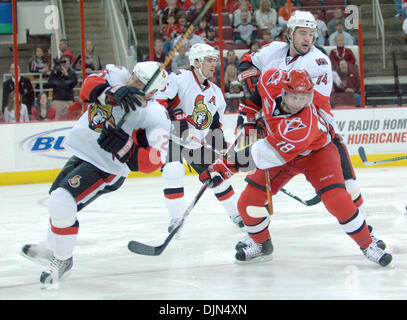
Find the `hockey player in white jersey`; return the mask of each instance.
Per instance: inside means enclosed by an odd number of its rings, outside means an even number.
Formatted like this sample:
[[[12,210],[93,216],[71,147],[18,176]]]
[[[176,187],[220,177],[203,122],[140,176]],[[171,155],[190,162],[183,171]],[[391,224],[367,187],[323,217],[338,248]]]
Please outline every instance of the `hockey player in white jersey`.
[[[100,195],[114,191],[120,188],[131,170],[150,173],[160,168],[166,160],[168,137],[171,126],[167,111],[154,98],[154,94],[165,87],[168,77],[167,72],[163,70],[145,94],[142,90],[159,66],[158,62],[139,62],[134,68],[132,76],[124,67],[109,65],[101,73],[88,76],[81,87],[80,96],[82,100],[89,103],[89,108],[75,124],[68,134],[64,146],[72,155],[51,186],[48,207],[50,215],[49,229],[47,235],[47,248],[30,243],[22,247],[22,255],[35,261],[48,264],[47,269],[43,271],[40,277],[40,283],[43,288],[48,288],[67,275],[73,266],[73,252],[79,228],[77,213]],[[120,129],[115,126],[127,112],[131,113]]]
[[[190,48],[189,57],[191,70],[178,70],[170,74],[168,84],[165,90],[157,94],[157,100],[166,107],[173,121],[173,128],[167,162],[162,169],[162,174],[164,189],[164,194],[170,215],[170,225],[167,231],[171,231],[184,212],[184,195],[183,178],[185,173],[184,160],[199,173],[206,170],[215,156],[214,152],[208,148],[203,147],[203,144],[207,144],[219,151],[226,149],[227,145],[221,128],[226,105],[223,94],[219,87],[209,80],[214,74],[218,59],[218,52],[210,46],[205,44],[195,44]],[[213,189],[214,194],[228,213],[232,221],[240,227],[244,226],[237,208],[237,198],[232,187],[229,182],[226,181]]]
[[[302,11],[298,10],[293,12],[287,24],[288,34],[288,43],[285,42],[275,41],[264,47],[258,52],[246,56],[241,62],[239,66],[239,78],[243,85],[248,96],[253,92],[260,74],[271,68],[278,68],[287,71],[293,69],[302,70],[306,70],[309,74],[315,86],[314,95],[318,106],[325,119],[335,128],[336,135],[334,142],[337,147],[340,154],[345,182],[347,190],[351,195],[354,202],[357,207],[361,207],[363,200],[356,179],[352,164],[345,145],[342,141],[341,133],[333,117],[331,110],[330,101],[333,79],[331,62],[328,56],[314,46],[317,35],[317,25],[313,14],[307,11]],[[246,133],[255,128],[256,123],[254,113],[258,110],[254,110],[252,114],[247,112],[242,113],[245,119]],[[243,104],[241,110],[248,110]]]

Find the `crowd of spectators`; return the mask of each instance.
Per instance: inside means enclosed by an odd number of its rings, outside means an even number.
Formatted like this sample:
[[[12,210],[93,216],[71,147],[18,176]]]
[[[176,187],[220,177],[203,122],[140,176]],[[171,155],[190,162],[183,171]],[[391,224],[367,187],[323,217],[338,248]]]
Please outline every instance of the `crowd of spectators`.
[[[75,96],[74,88],[78,88],[79,83],[77,73],[82,70],[82,58],[80,54],[75,57],[66,39],[62,39],[59,44],[60,58],[52,58],[47,49],[39,47],[34,48],[33,55],[25,69],[18,67],[19,99],[19,108],[20,112],[19,117],[19,122],[32,121],[76,119],[84,112],[86,106],[80,101]],[[15,69],[14,63],[9,67],[10,78],[3,82],[3,86],[2,107],[0,111],[0,122],[17,122],[16,110]],[[85,46],[85,72],[88,74],[98,70],[102,70],[103,66],[100,58],[95,51],[95,47],[91,41],[86,41]],[[22,75],[22,74],[31,73],[27,76]],[[43,85],[38,84],[41,79]]]
[[[250,52],[257,51],[262,47],[274,41],[287,41],[286,35],[287,33],[286,26],[290,15],[287,0],[241,0],[237,1],[225,0],[223,4],[222,15],[223,47],[227,52],[224,62],[224,85],[226,98],[235,96],[242,91],[241,86],[237,78],[237,69],[238,61],[235,54],[234,63],[229,63],[229,54],[237,50]],[[346,29],[344,6],[336,6],[322,12],[321,6],[304,6],[307,1],[301,1],[291,0],[292,12],[301,8],[313,12],[317,23],[317,37],[316,46],[323,51],[325,46],[331,46],[329,56],[331,58],[336,80],[345,73],[339,71],[339,60],[344,59],[351,67],[352,73],[351,77],[360,78],[357,72],[355,55],[349,47],[357,44],[353,30]],[[160,38],[155,40],[154,51],[154,60],[161,62],[165,61],[166,56],[183,34],[186,26],[194,20],[205,5],[206,1],[202,0],[155,0],[154,8],[160,32]],[[171,72],[182,68],[188,68],[188,50],[194,43],[205,43],[219,49],[218,20],[217,1],[214,5],[204,16],[195,27],[194,32],[184,41],[182,49],[174,56],[172,64],[168,66],[167,71]],[[334,86],[334,92],[342,92],[343,83],[349,82],[343,81],[342,85]],[[220,85],[220,65],[214,81]],[[231,100],[229,104],[235,104]],[[232,105],[230,110],[235,109]]]
[[[77,118],[83,111],[85,106],[74,98],[74,88],[78,86],[77,74],[82,68],[82,58],[80,54],[75,57],[66,39],[62,39],[59,44],[60,59],[53,59],[44,48],[35,48],[26,72],[37,73],[30,79],[19,75],[20,93],[20,121],[33,120],[56,120]],[[224,75],[225,95],[230,106],[229,111],[235,111],[238,105],[235,100],[243,94],[242,87],[237,78],[237,69],[239,61],[236,55],[236,49],[249,54],[274,41],[286,41],[286,26],[289,16],[287,0],[225,0],[222,12],[224,47],[227,52],[224,62]],[[338,6],[322,12],[320,7],[302,7],[306,1],[292,0],[292,12],[301,8],[313,12],[317,22],[317,37],[316,46],[322,50],[324,46],[332,46],[329,55],[332,62],[335,80],[334,93],[352,95],[356,106],[360,106],[360,87],[351,87],[360,80],[355,56],[349,46],[357,44],[352,30],[347,30],[343,7]],[[156,21],[159,26],[160,34],[154,41],[154,61],[164,62],[168,53],[181,37],[188,25],[194,21],[206,4],[206,0],[157,0],[153,2]],[[184,68],[189,68],[188,50],[194,43],[205,43],[217,48],[219,47],[217,7],[216,1],[212,10],[208,10],[190,35],[185,40],[167,68],[168,73]],[[11,93],[15,91],[14,64],[10,68],[11,78],[3,83],[3,98],[0,121],[15,121],[15,112],[10,103],[16,98]],[[92,42],[86,40],[85,49],[85,63],[86,73],[101,70],[103,66]],[[41,88],[48,89],[46,93],[41,91],[37,83],[34,89],[31,82],[41,75],[46,81]],[[220,85],[220,66],[218,66],[216,76],[211,80]],[[407,0],[403,0],[403,4],[407,4]]]

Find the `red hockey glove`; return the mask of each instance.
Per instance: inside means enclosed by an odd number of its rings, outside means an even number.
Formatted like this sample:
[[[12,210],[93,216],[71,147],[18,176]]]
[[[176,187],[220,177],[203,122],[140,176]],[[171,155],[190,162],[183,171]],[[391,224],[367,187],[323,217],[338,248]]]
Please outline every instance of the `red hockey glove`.
[[[204,183],[210,179],[210,187],[215,187],[221,184],[225,180],[229,179],[234,173],[238,171],[235,165],[229,162],[224,158],[220,158],[199,175],[199,178],[202,183]]]
[[[246,105],[242,103],[240,103],[239,108],[239,112],[243,117],[243,123],[240,127],[244,127],[246,136],[250,136],[254,134],[255,132],[257,119],[256,121],[256,113],[259,111],[254,108]]]

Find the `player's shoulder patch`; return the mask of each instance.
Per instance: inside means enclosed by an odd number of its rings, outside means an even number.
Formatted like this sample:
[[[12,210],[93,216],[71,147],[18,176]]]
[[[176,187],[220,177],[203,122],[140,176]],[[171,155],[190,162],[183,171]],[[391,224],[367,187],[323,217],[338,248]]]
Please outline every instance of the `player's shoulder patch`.
[[[329,65],[328,61],[324,58],[318,58],[314,60],[316,61],[314,62],[316,62],[318,66],[327,65]]]
[[[312,114],[310,108],[306,108],[309,109],[303,111],[298,114],[285,119],[282,119],[278,127],[280,136],[288,141],[297,143],[306,140],[310,133],[311,129]]]

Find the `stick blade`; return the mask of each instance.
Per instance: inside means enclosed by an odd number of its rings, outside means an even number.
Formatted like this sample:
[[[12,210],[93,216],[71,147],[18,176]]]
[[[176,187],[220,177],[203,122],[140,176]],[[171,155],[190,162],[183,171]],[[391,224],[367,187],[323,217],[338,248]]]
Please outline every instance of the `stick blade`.
[[[316,195],[315,197],[311,199],[306,201],[307,206],[312,206],[317,204],[322,201],[321,200],[321,199],[319,195]]]
[[[137,241],[130,241],[128,244],[128,248],[131,252],[143,255],[154,256],[160,255],[162,251],[158,250],[157,251],[157,247],[151,246],[141,243]]]

